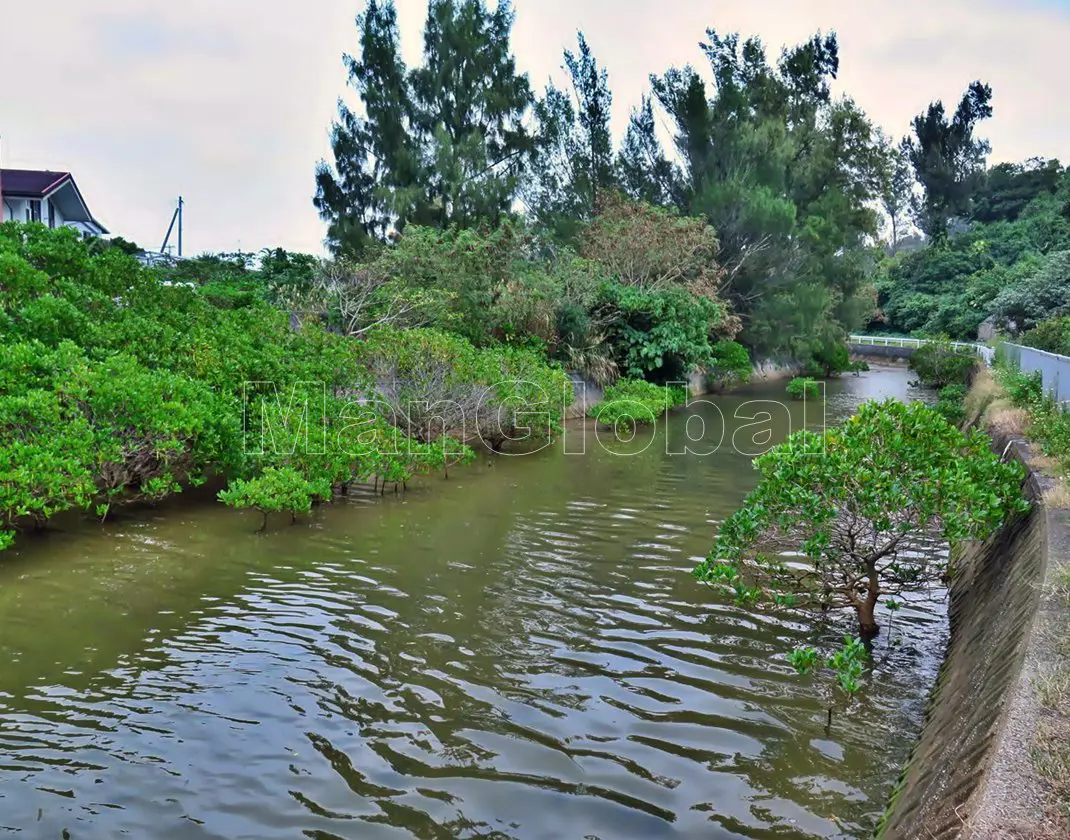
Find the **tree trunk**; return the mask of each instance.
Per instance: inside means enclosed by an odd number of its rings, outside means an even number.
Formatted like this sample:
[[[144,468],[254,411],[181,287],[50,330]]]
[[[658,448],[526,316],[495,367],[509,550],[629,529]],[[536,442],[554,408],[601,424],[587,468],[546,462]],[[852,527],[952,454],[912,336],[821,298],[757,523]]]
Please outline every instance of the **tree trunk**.
[[[868,645],[879,633],[879,626],[875,619],[876,598],[868,598],[857,607],[859,626],[859,633],[861,640]]]
[[[875,619],[875,611],[880,594],[880,582],[875,560],[871,560],[867,562],[868,580],[868,589],[865,599],[859,603],[857,607],[860,637],[869,649],[873,639],[879,634],[879,626]]]

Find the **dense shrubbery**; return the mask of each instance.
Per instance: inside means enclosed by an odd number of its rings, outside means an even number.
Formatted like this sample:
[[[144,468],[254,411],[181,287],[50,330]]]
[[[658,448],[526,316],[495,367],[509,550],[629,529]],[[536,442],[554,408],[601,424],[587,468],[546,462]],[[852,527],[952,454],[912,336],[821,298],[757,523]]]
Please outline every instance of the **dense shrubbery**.
[[[1070,314],[1070,195],[1070,174],[1056,161],[1032,161],[1024,166],[1001,164],[989,170],[973,200],[972,220],[946,239],[890,258],[880,268],[877,281],[882,320],[877,325],[899,333],[944,334],[960,340],[973,340],[982,321],[993,317],[999,326],[1022,332],[1049,318]]]
[[[819,397],[821,392],[821,386],[817,381],[810,377],[794,377],[786,387],[786,393],[795,399],[806,399]]]
[[[1051,318],[1040,323],[1033,329],[1023,335],[1020,340],[1021,344],[1052,353],[1070,356],[1070,316]]]
[[[1029,438],[1041,444],[1045,454],[1056,462],[1063,477],[1070,476],[1070,414],[1049,395],[1044,394],[1040,372],[1026,374],[1013,367],[1002,364],[996,367],[997,378],[1015,405],[1027,411],[1029,419],[1028,432]]]
[[[805,361],[804,368],[805,375],[818,378],[828,378],[836,376],[852,369],[852,365],[846,345],[841,341],[824,341],[813,348],[809,358]]]
[[[940,389],[934,409],[939,413],[952,425],[960,426],[965,417],[965,411],[964,402],[967,391],[967,386],[963,384],[950,384]]]
[[[708,382],[715,386],[722,386],[738,383],[746,383],[751,377],[753,370],[753,364],[745,347],[737,342],[729,340],[720,340],[713,345],[710,352],[710,362],[707,368]]]
[[[687,391],[680,386],[658,385],[642,380],[631,380],[623,379],[605,390],[603,402],[591,408],[588,413],[603,424],[615,427],[630,428],[640,424],[652,424],[674,406],[687,403]]]
[[[711,336],[715,327],[724,320],[725,310],[724,305],[708,297],[695,297],[682,287],[647,292],[627,286],[607,286],[601,299],[604,306],[616,312],[609,324],[607,341],[619,369],[627,376],[661,383],[679,380],[698,367],[713,365]]]
[[[941,389],[949,385],[968,385],[972,374],[979,362],[975,352],[964,348],[956,348],[950,342],[933,340],[924,344],[913,353],[909,362],[910,369],[917,373],[920,382],[932,388]]]
[[[711,253],[716,241],[703,219],[685,217],[614,196],[595,219],[578,252],[566,247],[547,248],[537,235],[510,221],[493,228],[439,229],[410,225],[392,246],[378,250],[366,263],[350,264],[332,284],[311,284],[311,293],[298,301],[302,310],[323,313],[344,332],[355,335],[369,324],[395,323],[400,326],[425,326],[458,334],[479,348],[499,344],[532,346],[533,341],[562,364],[602,383],[621,375],[661,382],[681,378],[697,368],[715,366],[713,348],[717,341],[731,339],[740,325],[716,292],[721,272]],[[738,373],[738,355],[726,373]]]
[[[429,442],[452,436],[464,441],[479,440],[497,450],[507,439],[541,440],[559,430],[564,407],[572,402],[572,382],[560,367],[547,366],[544,355],[534,350],[504,344],[478,349],[462,336],[428,328],[404,330],[381,329],[358,347],[356,352],[374,378],[376,397],[384,407],[384,414],[395,427],[416,441]]]
[[[559,422],[569,380],[536,350],[498,345],[479,351],[460,336],[380,326],[362,343],[326,329],[317,317],[293,330],[289,315],[266,302],[274,293],[267,279],[289,270],[292,276],[277,286],[307,292],[316,284],[319,269],[307,276],[308,261],[271,252],[255,271],[229,260],[193,260],[163,274],[144,268],[120,249],[90,249],[73,231],[10,223],[0,226],[0,341],[5,349],[0,371],[0,531],[8,543],[11,529],[68,509],[88,509],[103,517],[115,501],[159,498],[218,473],[233,481],[221,498],[230,505],[303,512],[313,500],[330,496],[330,487],[358,479],[398,482],[473,456],[468,445],[451,437],[454,428],[410,427],[386,407],[378,390],[382,359],[436,359],[439,365],[423,382],[410,364],[408,384],[433,401],[448,399],[452,382],[486,389],[479,429],[495,442],[550,434]],[[386,298],[371,295],[370,310],[384,312],[395,302],[392,288]],[[328,322],[338,324],[337,313],[327,313]],[[435,379],[443,369],[454,379]]]

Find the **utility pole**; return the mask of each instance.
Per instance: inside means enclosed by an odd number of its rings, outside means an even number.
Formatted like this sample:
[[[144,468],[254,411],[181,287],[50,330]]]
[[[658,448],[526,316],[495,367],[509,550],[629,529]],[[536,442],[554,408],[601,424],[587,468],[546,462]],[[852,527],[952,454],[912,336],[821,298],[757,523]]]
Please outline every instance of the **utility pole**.
[[[162,245],[160,249],[161,254],[166,254],[169,240],[177,220],[178,228],[178,256],[181,257],[183,250],[183,213],[184,201],[181,195],[178,199],[178,205],[173,215]]]

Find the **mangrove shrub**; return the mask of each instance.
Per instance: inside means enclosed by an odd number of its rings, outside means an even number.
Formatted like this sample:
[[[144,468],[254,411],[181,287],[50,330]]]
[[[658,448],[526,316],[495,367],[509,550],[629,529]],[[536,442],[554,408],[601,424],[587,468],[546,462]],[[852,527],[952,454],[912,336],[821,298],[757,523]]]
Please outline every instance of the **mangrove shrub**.
[[[991,449],[988,437],[978,429],[966,434],[948,423],[938,412],[923,403],[866,402],[851,419],[824,434],[800,430],[754,462],[762,479],[740,509],[722,524],[708,557],[694,571],[699,580],[730,590],[742,602],[854,611],[860,637],[869,641],[878,634],[876,610],[882,598],[892,607],[906,595],[927,593],[954,573],[943,544],[984,539],[1029,505],[1020,491],[1025,469],[1017,462],[1004,462]]]

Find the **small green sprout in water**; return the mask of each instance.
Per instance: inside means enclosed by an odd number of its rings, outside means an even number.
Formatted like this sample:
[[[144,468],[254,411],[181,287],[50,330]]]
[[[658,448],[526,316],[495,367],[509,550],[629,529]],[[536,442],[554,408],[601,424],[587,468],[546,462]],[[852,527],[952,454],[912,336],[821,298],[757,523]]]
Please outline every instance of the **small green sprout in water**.
[[[861,638],[846,636],[844,646],[831,657],[829,664],[836,675],[839,686],[847,697],[855,695],[861,688],[861,679],[869,654]]]
[[[792,651],[788,656],[789,661],[796,670],[799,675],[805,675],[810,673],[816,668],[819,663],[819,656],[817,650],[812,647],[801,647]]]
[[[843,647],[826,661],[821,657],[814,647],[799,647],[788,654],[788,660],[800,675],[805,675],[813,672],[822,666],[826,666],[835,674],[837,684],[847,697],[853,696],[859,692],[862,686],[861,680],[869,654],[862,640],[857,637],[845,636]]]
[[[831,670],[835,677],[835,684],[849,701],[862,689],[862,678],[870,655],[861,638],[846,636],[842,648],[826,661],[816,649],[808,646],[796,648],[788,654],[788,660],[799,675],[806,675],[825,667]],[[834,707],[834,697],[830,691],[829,699],[827,727],[831,727]]]

